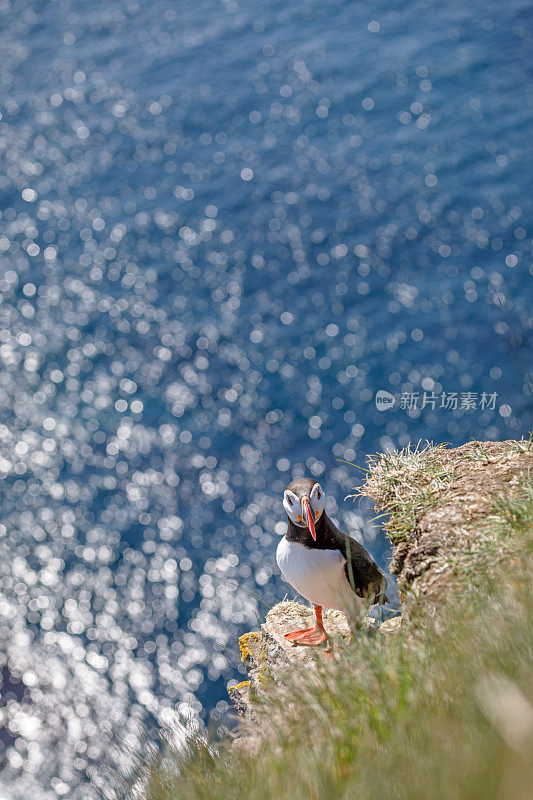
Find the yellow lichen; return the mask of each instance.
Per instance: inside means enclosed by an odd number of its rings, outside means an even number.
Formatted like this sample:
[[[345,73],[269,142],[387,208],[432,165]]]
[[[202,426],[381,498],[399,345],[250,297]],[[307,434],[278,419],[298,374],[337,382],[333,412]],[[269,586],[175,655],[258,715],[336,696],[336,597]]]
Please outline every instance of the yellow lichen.
[[[228,687],[228,693],[232,701],[238,706],[242,700],[242,696],[243,690],[247,689],[251,691],[251,680],[245,680],[234,686]]]
[[[250,648],[250,644],[256,643],[260,642],[262,637],[260,632],[250,632],[243,635],[239,638],[239,647],[241,655],[241,660],[244,664],[248,658],[252,656]]]

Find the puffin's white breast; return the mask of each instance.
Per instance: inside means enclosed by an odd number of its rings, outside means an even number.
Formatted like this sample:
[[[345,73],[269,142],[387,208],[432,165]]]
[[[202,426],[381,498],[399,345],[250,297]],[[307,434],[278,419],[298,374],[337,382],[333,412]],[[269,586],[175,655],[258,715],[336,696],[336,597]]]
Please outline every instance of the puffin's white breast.
[[[347,579],[344,569],[346,560],[339,550],[324,550],[317,548],[309,548],[297,542],[289,541],[284,537],[280,542],[277,549],[276,558],[279,567],[285,580],[291,584],[299,593],[313,604],[343,611],[352,614],[359,599],[353,592]]]

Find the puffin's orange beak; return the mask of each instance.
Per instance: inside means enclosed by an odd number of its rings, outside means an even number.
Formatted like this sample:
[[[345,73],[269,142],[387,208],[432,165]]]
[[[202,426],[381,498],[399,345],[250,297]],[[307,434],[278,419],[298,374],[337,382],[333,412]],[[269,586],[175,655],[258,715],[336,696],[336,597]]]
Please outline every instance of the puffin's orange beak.
[[[309,529],[314,540],[316,541],[316,533],[314,525],[313,516],[312,512],[310,507],[308,498],[303,498],[302,502],[305,518],[306,523]]]

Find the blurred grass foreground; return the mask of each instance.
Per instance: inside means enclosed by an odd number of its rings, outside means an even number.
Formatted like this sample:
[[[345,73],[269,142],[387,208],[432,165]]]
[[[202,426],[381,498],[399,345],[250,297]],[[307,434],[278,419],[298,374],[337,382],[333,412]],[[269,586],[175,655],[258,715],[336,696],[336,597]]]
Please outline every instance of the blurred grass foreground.
[[[530,442],[469,443],[457,449],[430,446],[374,457],[361,493],[369,495],[387,516],[385,529],[394,547],[392,570],[397,574],[402,600],[402,625],[387,635],[361,629],[352,642],[337,640],[332,659],[321,653],[291,658],[268,650],[257,656],[255,675],[238,732],[218,742],[192,731],[184,746],[173,745],[171,735],[162,752],[140,761],[130,784],[122,789],[122,796],[147,800],[329,800],[355,798],[363,800],[491,800],[527,800],[533,784],[533,625],[532,549],[533,543],[533,448]]]

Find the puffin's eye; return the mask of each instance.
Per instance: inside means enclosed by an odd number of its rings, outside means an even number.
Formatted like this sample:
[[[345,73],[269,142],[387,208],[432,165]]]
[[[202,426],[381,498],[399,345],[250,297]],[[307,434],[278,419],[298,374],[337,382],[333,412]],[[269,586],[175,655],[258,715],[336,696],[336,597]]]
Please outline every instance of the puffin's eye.
[[[317,500],[319,500],[321,496],[321,492],[319,488],[317,491]]]
[[[289,497],[287,497],[287,500],[290,506],[293,506],[293,502],[291,498]]]

